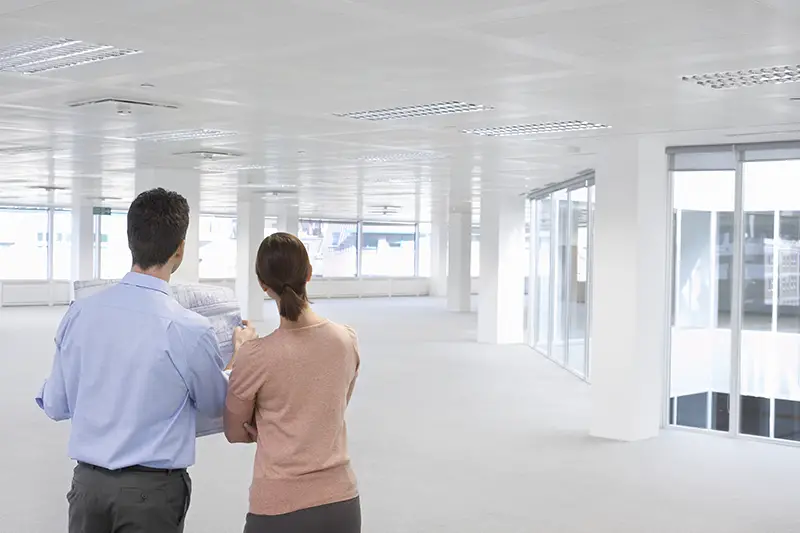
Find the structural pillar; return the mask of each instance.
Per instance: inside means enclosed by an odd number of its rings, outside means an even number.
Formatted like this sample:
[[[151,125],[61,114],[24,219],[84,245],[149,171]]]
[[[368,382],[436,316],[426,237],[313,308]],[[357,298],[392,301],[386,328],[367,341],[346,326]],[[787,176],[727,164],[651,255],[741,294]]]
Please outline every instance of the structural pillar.
[[[190,221],[187,233],[184,259],[181,266],[172,276],[173,281],[183,283],[197,283],[199,279],[199,266],[200,262],[199,251],[200,186],[201,178],[201,171],[194,169],[167,169],[143,167],[138,167],[136,171],[135,184],[135,194],[159,187],[179,193],[187,200],[190,210]]]
[[[448,227],[448,262],[447,285],[447,306],[450,311],[459,312],[471,312],[471,256],[472,202],[471,197],[472,161],[466,159],[455,163],[451,170]]]
[[[596,201],[594,219],[591,343],[592,419],[591,434],[598,437],[626,441],[635,441],[656,436],[660,430],[665,386],[664,374],[668,329],[667,303],[670,296],[670,285],[667,275],[671,249],[667,238],[671,214],[668,191],[667,164],[664,144],[657,139],[633,137],[609,138],[601,147],[596,173]]]
[[[243,318],[252,321],[263,321],[263,314],[265,294],[261,287],[255,272],[255,263],[258,249],[264,238],[265,202],[259,194],[250,194],[246,196],[240,196],[237,207],[237,254],[236,291],[242,312]]]
[[[91,202],[87,197],[87,183],[85,179],[75,179],[73,183],[72,198],[72,226],[71,243],[72,251],[71,255],[72,259],[71,275],[72,281],[84,281],[94,279],[94,244],[95,244],[93,207]]]
[[[289,204],[287,205],[282,205],[279,210],[277,225],[278,231],[295,235],[299,234],[299,206],[295,204]]]
[[[524,342],[525,264],[525,200],[520,194],[493,190],[485,186],[481,198],[480,229],[480,285],[478,315],[478,342],[494,344],[518,344]]]
[[[430,274],[430,290],[432,296],[442,297],[447,295],[448,277],[448,219],[447,206],[434,206],[431,218],[431,241]]]

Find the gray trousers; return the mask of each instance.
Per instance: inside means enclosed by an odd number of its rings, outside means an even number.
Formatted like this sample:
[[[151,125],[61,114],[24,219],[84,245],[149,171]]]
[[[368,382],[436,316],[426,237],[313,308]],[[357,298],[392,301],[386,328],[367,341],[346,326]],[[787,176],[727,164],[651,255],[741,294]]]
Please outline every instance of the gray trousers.
[[[108,470],[79,463],[75,469],[72,486],[67,496],[69,504],[69,533],[182,533],[191,495],[191,481],[186,470],[165,471],[151,470],[138,467],[115,471]]]
[[[360,501],[358,497],[351,500],[305,509],[282,515],[271,516],[247,514],[244,533],[361,533],[361,512]]]

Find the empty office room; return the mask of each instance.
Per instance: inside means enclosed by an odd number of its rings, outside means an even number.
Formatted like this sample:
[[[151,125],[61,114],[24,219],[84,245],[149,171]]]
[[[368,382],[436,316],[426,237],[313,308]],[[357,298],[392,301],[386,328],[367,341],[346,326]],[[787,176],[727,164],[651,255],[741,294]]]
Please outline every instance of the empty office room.
[[[501,0],[245,1],[0,0],[0,340],[1,470],[0,531],[34,533],[247,532],[800,533],[794,490],[800,470],[800,156],[800,5],[786,0]]]

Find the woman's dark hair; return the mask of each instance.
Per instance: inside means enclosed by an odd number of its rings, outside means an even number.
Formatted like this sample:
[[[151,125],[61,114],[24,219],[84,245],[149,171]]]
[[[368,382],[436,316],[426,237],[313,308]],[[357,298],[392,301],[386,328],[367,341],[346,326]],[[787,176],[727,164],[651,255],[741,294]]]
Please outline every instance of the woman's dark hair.
[[[279,308],[280,315],[291,321],[296,321],[308,303],[306,285],[311,273],[311,266],[307,250],[302,241],[295,236],[287,233],[276,233],[267,237],[262,241],[257,254],[255,268],[257,276],[261,284],[269,288],[280,297]]]
[[[187,200],[178,193],[160,188],[142,192],[132,203],[127,214],[127,231],[129,247],[132,254],[133,264],[143,269],[162,266],[173,256],[186,237],[189,224],[190,209]]]

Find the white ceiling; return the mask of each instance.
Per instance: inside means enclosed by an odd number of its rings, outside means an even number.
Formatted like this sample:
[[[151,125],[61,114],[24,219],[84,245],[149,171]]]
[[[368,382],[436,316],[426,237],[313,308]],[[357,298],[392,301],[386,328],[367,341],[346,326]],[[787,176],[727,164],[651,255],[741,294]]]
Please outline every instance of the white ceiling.
[[[659,134],[669,145],[800,138],[800,104],[788,99],[800,95],[798,83],[719,92],[681,81],[682,75],[800,63],[800,1],[787,0],[296,0],[289,2],[191,0],[0,0],[0,48],[42,37],[63,37],[141,50],[142,54],[35,75],[0,73],[0,204],[69,203],[73,187],[114,206],[125,206],[131,199],[136,166],[180,169],[198,167],[200,160],[174,153],[202,149],[241,153],[234,163],[267,168],[248,171],[269,188],[296,190],[302,215],[349,218],[386,206],[399,206],[398,220],[428,219],[431,207],[448,195],[451,177],[475,185],[468,170],[453,174],[450,169],[475,167],[475,174],[491,186],[522,192],[592,168],[598,140],[607,135]],[[459,100],[493,107],[491,111],[378,122],[336,117],[336,113]],[[579,119],[613,126],[610,130],[524,137],[485,138],[461,132],[465,129]],[[236,171],[202,173],[202,209],[211,212],[234,212],[237,193]],[[202,141],[147,143],[128,140],[140,133],[207,128],[239,132],[236,136]],[[178,110],[134,110],[130,116],[118,116],[113,105],[70,109],[69,103],[100,98],[125,98],[178,105]],[[4,148],[41,148],[26,154],[4,153]],[[67,187],[52,195],[34,185]],[[380,162],[381,158],[412,157],[409,161]],[[430,151],[435,158],[413,160]]]

